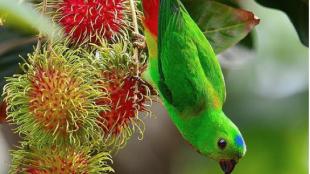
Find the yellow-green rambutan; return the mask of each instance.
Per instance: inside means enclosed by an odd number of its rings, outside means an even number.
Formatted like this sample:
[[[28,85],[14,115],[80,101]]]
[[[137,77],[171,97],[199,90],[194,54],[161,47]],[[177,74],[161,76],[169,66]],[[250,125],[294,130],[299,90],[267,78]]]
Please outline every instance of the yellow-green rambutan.
[[[11,167],[9,173],[12,174],[104,174],[109,173],[114,171],[109,165],[112,161],[111,157],[108,152],[99,152],[93,151],[88,147],[75,146],[55,147],[48,147],[38,148],[35,146],[23,145],[20,149],[16,150],[12,154],[12,162]]]
[[[91,139],[97,139],[99,135],[96,121],[99,113],[107,109],[107,107],[95,103],[98,99],[105,96],[105,91],[99,88],[97,75],[98,71],[93,65],[94,61],[85,55],[82,49],[72,50],[61,44],[57,44],[44,50],[38,54],[29,55],[28,61],[20,66],[24,69],[24,74],[18,74],[8,78],[4,90],[5,100],[8,106],[8,117],[9,121],[17,125],[17,132],[27,136],[33,142],[40,144],[54,144],[58,145],[65,144],[78,144],[82,142],[87,142]]]

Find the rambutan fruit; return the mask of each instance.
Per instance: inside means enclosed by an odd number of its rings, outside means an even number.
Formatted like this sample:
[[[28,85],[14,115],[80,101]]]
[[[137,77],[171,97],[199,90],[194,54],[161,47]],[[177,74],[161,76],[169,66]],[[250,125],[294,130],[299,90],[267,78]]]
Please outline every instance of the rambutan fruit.
[[[6,102],[2,101],[1,103],[0,101],[0,123],[2,123],[6,121],[6,119],[7,115],[6,110],[7,107]]]
[[[103,130],[107,133],[119,134],[124,126],[128,126],[132,119],[136,117],[137,111],[144,111],[145,109],[144,103],[146,102],[146,98],[143,96],[147,95],[146,87],[142,85],[145,83],[140,79],[131,76],[123,77],[119,77],[115,74],[115,70],[110,72],[103,72],[102,78],[107,79],[104,85],[107,89],[110,96],[109,100],[105,99],[97,100],[97,103],[106,105],[110,104],[111,108],[108,112],[100,112],[100,118],[104,122],[104,126],[102,126]],[[136,83],[138,86],[138,94],[137,92],[138,97],[137,101],[134,101],[135,89]]]
[[[28,146],[24,145],[23,147],[17,150],[12,153],[12,163],[9,174],[100,174],[114,172],[112,168],[108,164],[112,162],[111,156],[106,152],[94,153],[90,148],[86,147],[75,146],[57,147],[48,147],[38,148],[35,146]]]
[[[98,50],[99,56],[103,62],[101,77],[101,83],[100,85],[106,89],[109,96],[109,98],[104,98],[98,99],[96,103],[100,105],[110,105],[110,109],[107,111],[100,112],[100,117],[98,118],[99,124],[105,135],[111,137],[110,143],[117,147],[123,146],[128,138],[130,138],[133,133],[136,129],[140,131],[141,135],[143,135],[144,129],[144,125],[139,116],[141,112],[150,114],[149,107],[152,101],[151,96],[151,86],[138,77],[135,76],[134,69],[135,65],[128,50],[120,44],[116,44],[111,48],[99,48]]]
[[[98,38],[102,39],[103,38],[109,41],[117,40],[121,37],[123,37],[128,29],[129,18],[127,19],[128,8],[128,4],[127,0],[59,0],[55,2],[54,1],[52,7],[54,7],[56,11],[56,21],[64,28],[65,32],[70,37],[73,42],[80,43],[99,43]]]
[[[83,51],[79,50],[72,50],[60,44],[52,46],[51,50],[44,50],[42,53],[29,56],[29,63],[25,63],[21,66],[24,70],[25,74],[14,75],[13,77],[7,78],[7,83],[4,89],[5,100],[8,106],[8,119],[17,125],[17,132],[27,135],[34,142],[47,144],[78,144],[82,142],[89,142],[90,139],[97,139],[100,134],[97,133],[99,128],[96,123],[98,113],[108,108],[94,102],[106,95],[103,90],[99,88],[97,77],[98,72],[92,64],[93,60],[89,60],[87,56],[83,56]]]

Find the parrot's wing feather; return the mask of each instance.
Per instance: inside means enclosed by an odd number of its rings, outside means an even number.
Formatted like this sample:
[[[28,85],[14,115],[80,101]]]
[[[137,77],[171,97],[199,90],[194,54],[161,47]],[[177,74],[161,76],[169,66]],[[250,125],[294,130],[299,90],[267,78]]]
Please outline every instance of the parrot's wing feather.
[[[198,36],[194,38],[197,48],[199,57],[201,65],[204,71],[205,75],[208,80],[212,85],[216,93],[216,98],[214,99],[219,101],[218,103],[220,107],[222,106],[225,100],[226,96],[226,90],[225,83],[221,68],[218,61],[216,56],[211,46],[208,41],[198,27],[192,27],[193,30],[196,30],[197,35]],[[197,24],[192,24],[195,25]]]
[[[182,14],[179,8],[172,4],[171,4],[169,9],[171,13],[160,14],[161,19],[163,15],[169,15],[164,17],[165,20],[161,20],[159,25],[159,48],[158,67],[160,78],[158,86],[163,97],[180,112],[191,112],[191,116],[205,109],[208,98],[208,82],[200,62],[199,52],[195,43],[192,39],[192,31],[187,29],[186,22],[182,19]]]
[[[159,67],[160,75],[159,88],[162,94],[168,102],[176,108],[180,112],[185,112],[198,113],[205,109],[206,103],[208,98],[207,95],[208,88],[207,87],[208,83],[203,70],[200,63],[198,51],[193,41],[189,38],[185,36],[175,32],[166,32],[170,36],[166,40],[165,45],[162,49],[159,60]]]
[[[225,99],[226,92],[225,85],[221,69],[218,61],[210,44],[194,21],[193,21],[179,0],[171,1],[164,0],[160,3],[165,3],[160,10],[159,37],[158,47],[159,49],[159,69],[162,80],[161,81],[162,90],[170,89],[170,92],[166,92],[166,97],[170,96],[170,100],[172,99],[176,100],[176,95],[179,95],[178,101],[174,101],[175,104],[180,102],[189,104],[188,107],[194,107],[195,104],[199,104],[206,103],[221,108]],[[179,90],[179,91],[183,91],[183,94],[175,94]],[[188,100],[188,103],[181,100]],[[177,86],[179,82],[182,86]],[[168,74],[172,71],[174,71],[172,74]],[[172,83],[167,81],[172,80]]]

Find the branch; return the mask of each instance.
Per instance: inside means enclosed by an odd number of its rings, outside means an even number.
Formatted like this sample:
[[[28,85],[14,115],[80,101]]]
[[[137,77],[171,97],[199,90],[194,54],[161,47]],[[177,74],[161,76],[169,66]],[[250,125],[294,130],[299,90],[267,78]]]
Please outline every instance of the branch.
[[[36,47],[35,54],[36,55],[38,54],[42,44],[43,35],[41,31],[40,31],[37,39],[38,39]],[[47,6],[47,0],[43,0],[42,11],[43,16],[46,12]]]
[[[128,0],[130,1],[130,5],[132,17],[133,23],[133,28],[135,33],[139,34],[139,31],[137,18],[135,5],[134,0]],[[139,51],[137,47],[134,47],[133,57],[135,61],[136,65],[136,76],[139,76]]]
[[[134,0],[129,0],[130,4],[131,11],[133,23],[133,28],[135,33],[138,34],[139,34],[139,31],[137,18],[136,9],[135,5]],[[134,45],[133,56],[135,62],[136,68],[136,78],[140,78],[139,75],[140,75],[139,64],[139,49],[135,46]],[[134,103],[136,110],[136,115],[138,115],[138,106],[137,102],[138,98],[139,88],[138,84],[140,82],[137,80],[135,84],[134,95],[133,103]]]

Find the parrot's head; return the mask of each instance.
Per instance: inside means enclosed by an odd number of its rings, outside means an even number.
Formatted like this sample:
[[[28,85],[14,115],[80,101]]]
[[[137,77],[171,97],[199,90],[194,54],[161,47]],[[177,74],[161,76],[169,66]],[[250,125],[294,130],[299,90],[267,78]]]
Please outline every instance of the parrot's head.
[[[222,111],[218,112],[215,112],[210,116],[214,118],[206,125],[208,128],[205,133],[201,134],[198,146],[199,152],[206,156],[207,156],[219,162],[220,165],[225,174],[230,174],[239,160],[241,158],[245,155],[246,151],[246,146],[242,135],[236,125],[227,117],[225,115]]]

